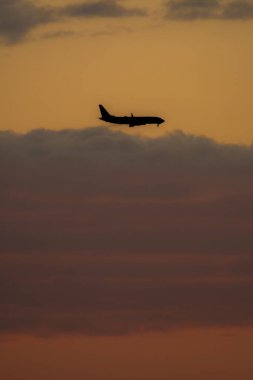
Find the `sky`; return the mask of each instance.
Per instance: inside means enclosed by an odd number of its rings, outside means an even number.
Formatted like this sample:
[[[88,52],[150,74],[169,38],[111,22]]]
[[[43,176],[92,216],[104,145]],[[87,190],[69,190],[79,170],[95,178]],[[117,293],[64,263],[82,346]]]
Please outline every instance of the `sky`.
[[[98,104],[102,103],[114,114],[124,115],[139,114],[159,115],[167,120],[166,127],[159,129],[159,135],[172,130],[183,130],[191,133],[207,135],[221,142],[243,143],[248,144],[252,142],[252,77],[253,55],[252,49],[253,19],[252,1],[192,0],[157,1],[149,0],[102,1],[60,0],[50,1],[1,0],[0,37],[1,41],[0,58],[1,81],[0,92],[1,105],[0,120],[1,129],[27,131],[36,128],[48,128],[52,129],[77,128],[100,125]],[[136,133],[157,136],[158,130],[141,128]]]
[[[0,207],[1,211],[0,228],[1,295],[0,332],[1,378],[8,380],[53,380],[57,379],[132,380],[223,380],[252,379],[253,319],[252,295],[253,291],[253,219],[252,70],[253,2],[244,0],[176,0],[164,1],[138,0],[106,1],[62,0],[48,1],[0,0]],[[133,128],[110,126],[98,119],[100,102],[114,115],[155,115],[167,120],[158,128],[154,125]]]

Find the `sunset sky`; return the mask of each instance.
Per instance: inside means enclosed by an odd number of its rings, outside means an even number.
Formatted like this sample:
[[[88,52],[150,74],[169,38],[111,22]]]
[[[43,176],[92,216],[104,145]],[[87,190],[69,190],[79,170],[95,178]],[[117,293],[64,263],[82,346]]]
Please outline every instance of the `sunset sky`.
[[[0,213],[1,310],[0,315],[0,377],[5,380],[129,380],[251,380],[253,375],[252,353],[253,349],[253,123],[253,48],[253,0],[106,0],[102,1],[66,0],[0,0]],[[104,104],[113,115],[155,115],[167,120],[161,127],[145,126],[135,128],[108,126],[99,119],[99,103]]]

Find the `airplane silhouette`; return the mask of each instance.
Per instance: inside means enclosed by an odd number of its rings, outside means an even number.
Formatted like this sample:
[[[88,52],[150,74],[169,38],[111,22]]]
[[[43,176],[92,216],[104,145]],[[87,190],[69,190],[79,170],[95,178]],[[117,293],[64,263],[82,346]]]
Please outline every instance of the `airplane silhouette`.
[[[103,105],[99,105],[101,116],[99,119],[108,122],[116,124],[126,124],[130,126],[128,127],[133,127],[142,125],[151,124],[157,124],[157,127],[158,126],[164,122],[164,121],[166,121],[159,117],[149,116],[136,117],[131,114],[131,116],[124,116],[122,117],[118,116],[114,116],[110,114],[109,113],[105,108]]]

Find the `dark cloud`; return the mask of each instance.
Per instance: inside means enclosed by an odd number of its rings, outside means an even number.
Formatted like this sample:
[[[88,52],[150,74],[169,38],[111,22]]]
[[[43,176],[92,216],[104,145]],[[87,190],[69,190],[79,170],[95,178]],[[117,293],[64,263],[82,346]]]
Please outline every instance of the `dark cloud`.
[[[175,327],[253,325],[252,293],[253,289],[252,223],[253,219],[253,148],[239,145],[222,145],[206,138],[176,132],[156,139],[133,136],[103,128],[92,128],[83,130],[50,131],[38,130],[21,135],[9,132],[0,132],[0,173],[1,179],[0,198],[1,300],[0,332],[27,332],[31,334],[75,333],[94,334],[124,334],[137,331],[170,329]]]
[[[55,16],[51,8],[39,6],[34,5],[32,2],[24,0],[0,0],[0,37],[7,43],[11,44],[19,42],[24,39],[29,32],[34,28],[39,25],[45,24],[50,22],[54,20]]]
[[[101,1],[91,1],[80,3],[68,5],[62,9],[62,13],[67,16],[74,17],[116,17],[137,16],[141,16],[146,14],[143,10],[135,8],[127,8],[121,5],[115,0],[103,0]]]
[[[169,19],[178,20],[186,20],[209,19],[227,19],[242,20],[251,19],[253,16],[253,2],[245,0],[226,1],[218,0],[171,0],[166,2],[166,8],[167,10],[166,15]]]
[[[87,1],[82,3],[66,5],[65,7],[52,7],[38,6],[28,0],[0,0],[0,37],[6,44],[14,44],[24,40],[31,31],[38,26],[52,22],[60,22],[66,17],[77,17],[81,18],[100,17],[117,17],[140,16],[145,14],[144,10],[133,8],[127,8],[119,4],[116,0],[95,1]],[[66,35],[63,31],[63,36],[67,36]],[[57,33],[57,37],[59,37],[59,33]]]
[[[209,18],[213,18],[217,16],[217,9],[219,6],[218,0],[171,0],[166,3],[167,9],[167,15],[170,19],[183,20],[205,19]]]
[[[253,17],[253,2],[251,1],[237,0],[238,1],[233,1],[227,4],[226,8],[225,6],[224,8],[222,16],[225,19],[232,19],[230,20],[237,19],[243,20],[252,19]]]
[[[97,17],[104,18],[106,17],[115,18],[135,16],[144,16],[148,14],[144,9],[136,8],[126,7],[116,0],[91,1],[87,1],[80,3],[70,3],[63,7],[49,6],[39,6],[28,0],[0,0],[0,37],[2,41],[7,44],[15,44],[24,40],[36,27],[53,22],[60,22],[67,18],[93,18]],[[219,0],[172,0],[165,2],[166,12],[166,18],[174,20],[220,19],[233,20],[245,20],[253,18],[253,2],[250,0],[223,1]],[[76,34],[69,31],[60,31],[55,33],[48,33],[48,38],[57,37],[64,37]]]

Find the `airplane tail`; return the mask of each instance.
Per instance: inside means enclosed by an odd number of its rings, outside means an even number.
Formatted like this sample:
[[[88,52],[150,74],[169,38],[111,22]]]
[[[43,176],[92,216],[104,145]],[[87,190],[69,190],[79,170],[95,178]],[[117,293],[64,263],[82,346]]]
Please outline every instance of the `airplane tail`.
[[[101,120],[109,118],[111,116],[108,112],[104,107],[104,106],[100,104],[99,106],[101,114],[102,117],[99,119],[103,119]]]

